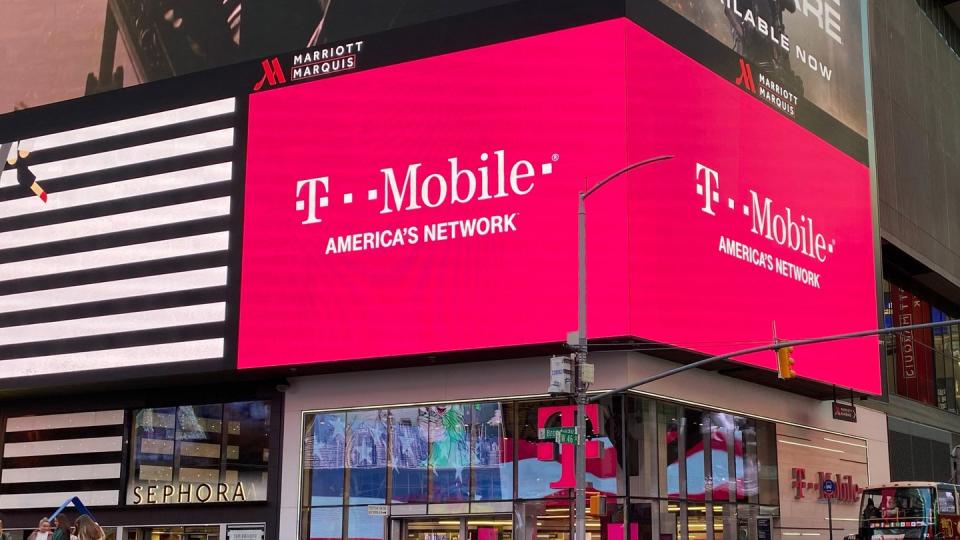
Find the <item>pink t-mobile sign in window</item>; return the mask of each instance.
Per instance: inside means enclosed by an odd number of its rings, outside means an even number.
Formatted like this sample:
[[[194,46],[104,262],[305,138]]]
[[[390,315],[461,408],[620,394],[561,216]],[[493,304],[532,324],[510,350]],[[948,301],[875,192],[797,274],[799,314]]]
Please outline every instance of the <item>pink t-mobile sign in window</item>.
[[[251,95],[238,362],[242,368],[395,356],[562,341],[576,326],[577,192],[627,163],[663,153],[677,157],[631,172],[588,199],[589,331],[591,337],[636,336],[710,353],[741,348],[743,343],[770,340],[773,319],[781,336],[796,337],[871,327],[876,324],[868,169],[626,20],[617,20]],[[799,375],[871,392],[880,392],[875,340],[806,348],[795,353]],[[773,368],[773,354],[741,358],[745,363]]]

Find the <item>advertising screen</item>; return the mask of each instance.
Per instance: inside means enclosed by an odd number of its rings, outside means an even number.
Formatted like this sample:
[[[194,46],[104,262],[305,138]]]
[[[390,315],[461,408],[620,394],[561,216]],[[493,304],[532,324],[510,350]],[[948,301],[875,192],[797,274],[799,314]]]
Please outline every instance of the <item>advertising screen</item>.
[[[222,363],[223,355],[233,156],[235,99],[208,102],[0,143],[0,379],[76,373],[81,371],[166,364],[167,374],[196,359]]]
[[[3,6],[4,18],[0,23],[0,40],[4,45],[4,84],[0,86],[0,114],[110,90],[127,87],[292,51],[506,5],[518,0],[332,0],[274,0],[259,2],[236,0],[171,2],[162,0],[74,0],[67,6],[30,0],[7,0]]]
[[[839,0],[725,0],[705,2],[701,0],[659,0],[744,59],[755,79],[754,89],[758,97],[789,117],[796,117],[801,98],[825,111],[861,136],[866,137],[866,118],[860,2]],[[629,0],[638,5],[652,0]]]
[[[868,168],[630,22],[620,19],[256,94],[250,99],[238,361],[241,368],[385,357],[563,341],[577,323],[577,193],[631,162],[659,155],[675,156],[625,174],[587,199],[588,333],[591,338],[633,336],[706,353],[727,352],[772,339],[773,323],[780,338],[794,338],[876,327]],[[880,392],[876,339],[802,348],[794,353],[799,375],[873,393]],[[739,358],[747,364],[773,369],[776,358],[771,354]]]

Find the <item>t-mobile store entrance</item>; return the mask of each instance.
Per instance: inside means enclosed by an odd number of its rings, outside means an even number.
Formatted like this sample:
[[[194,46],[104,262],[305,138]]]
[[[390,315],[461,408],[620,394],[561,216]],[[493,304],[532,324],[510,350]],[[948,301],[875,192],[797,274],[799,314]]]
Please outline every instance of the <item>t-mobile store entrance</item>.
[[[574,426],[573,406],[564,400],[518,399],[482,402],[414,405],[379,409],[310,411],[303,413],[300,539],[310,540],[570,540],[574,527],[573,516],[574,460],[572,443],[558,442],[554,432]],[[610,398],[588,408],[587,493],[597,500],[586,526],[591,540],[617,540],[685,538],[703,540],[766,538],[779,508],[776,429],[775,423],[627,394]]]
[[[461,516],[456,518],[427,516],[390,519],[390,538],[414,540],[512,540],[512,515],[505,515],[479,516]]]

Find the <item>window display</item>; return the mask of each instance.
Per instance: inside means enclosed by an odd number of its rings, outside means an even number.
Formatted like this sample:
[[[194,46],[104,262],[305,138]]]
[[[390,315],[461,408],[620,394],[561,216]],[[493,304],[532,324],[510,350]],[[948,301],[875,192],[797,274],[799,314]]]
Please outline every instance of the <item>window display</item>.
[[[270,403],[261,401],[241,402],[142,409],[134,412],[133,439],[131,445],[131,476],[128,484],[127,503],[133,505],[209,503],[229,503],[267,500],[267,466],[269,461]]]
[[[513,511],[537,537],[569,538],[571,524],[573,445],[555,442],[549,431],[572,424],[574,406],[563,400],[525,400],[421,405],[392,409],[307,412],[303,420],[302,539],[332,539],[382,538],[387,516],[422,515],[435,511],[473,513]],[[703,537],[710,528],[716,533],[743,516],[755,515],[762,505],[777,505],[777,452],[774,423],[731,414],[666,403],[628,394],[606,399],[588,409],[587,491],[601,493],[607,502],[606,517],[590,522],[616,537],[625,538],[623,524],[629,521],[631,530],[661,530]]]

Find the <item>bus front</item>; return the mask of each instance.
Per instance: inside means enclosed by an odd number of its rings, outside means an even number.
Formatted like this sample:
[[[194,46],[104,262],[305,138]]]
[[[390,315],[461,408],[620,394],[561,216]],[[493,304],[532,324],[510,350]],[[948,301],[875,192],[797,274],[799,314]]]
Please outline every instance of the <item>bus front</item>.
[[[936,531],[936,525],[934,503],[937,499],[934,486],[898,486],[871,488],[863,491],[861,500],[859,532],[857,538],[863,540],[934,539]]]

